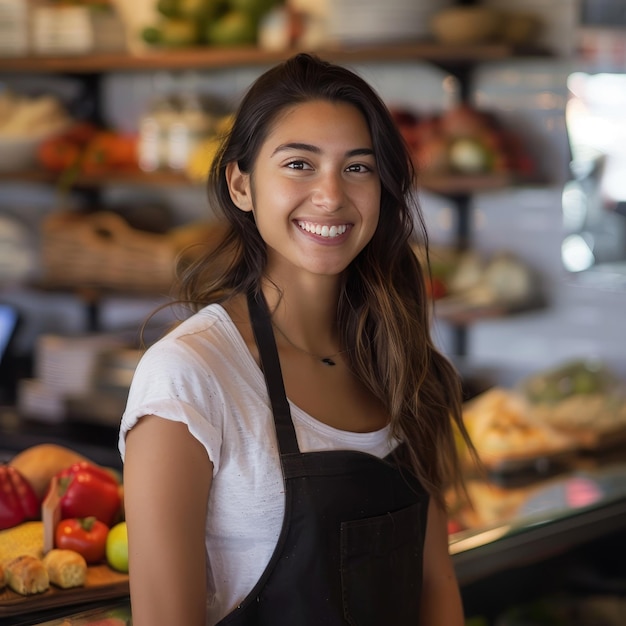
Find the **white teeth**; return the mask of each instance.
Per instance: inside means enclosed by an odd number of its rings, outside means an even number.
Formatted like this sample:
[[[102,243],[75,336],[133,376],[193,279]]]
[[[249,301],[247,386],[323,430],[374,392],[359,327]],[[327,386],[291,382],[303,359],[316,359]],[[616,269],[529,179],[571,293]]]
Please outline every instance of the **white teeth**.
[[[347,225],[334,225],[330,226],[317,224],[309,222],[298,221],[298,226],[307,232],[313,233],[326,238],[333,238],[345,233],[347,229]]]

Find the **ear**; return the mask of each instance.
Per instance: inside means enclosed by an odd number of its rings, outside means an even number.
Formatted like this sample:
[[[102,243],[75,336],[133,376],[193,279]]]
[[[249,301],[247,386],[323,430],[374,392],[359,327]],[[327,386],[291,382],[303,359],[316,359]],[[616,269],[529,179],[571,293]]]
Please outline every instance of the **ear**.
[[[240,209],[247,212],[252,211],[253,207],[250,188],[250,175],[242,172],[236,162],[229,162],[226,167],[226,177],[229,190],[230,196],[234,204]]]

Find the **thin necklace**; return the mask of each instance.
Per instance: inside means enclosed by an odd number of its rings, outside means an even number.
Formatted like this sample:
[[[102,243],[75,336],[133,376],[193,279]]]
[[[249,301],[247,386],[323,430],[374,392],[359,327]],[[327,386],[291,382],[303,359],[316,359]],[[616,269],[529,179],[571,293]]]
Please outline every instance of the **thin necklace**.
[[[339,351],[333,354],[327,356],[323,356],[312,353],[304,349],[292,342],[286,334],[278,327],[276,323],[272,319],[272,324],[274,327],[280,334],[292,347],[301,352],[313,358],[327,366],[335,366],[336,364],[335,358],[339,355],[346,351]]]

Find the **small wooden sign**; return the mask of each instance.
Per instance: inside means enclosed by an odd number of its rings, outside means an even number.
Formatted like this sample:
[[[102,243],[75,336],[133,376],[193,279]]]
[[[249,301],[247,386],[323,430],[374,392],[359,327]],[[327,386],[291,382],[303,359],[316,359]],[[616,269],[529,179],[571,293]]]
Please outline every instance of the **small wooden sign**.
[[[55,530],[61,519],[61,505],[58,484],[58,479],[55,475],[51,480],[49,491],[42,504],[43,540],[43,553],[45,554],[55,547]]]

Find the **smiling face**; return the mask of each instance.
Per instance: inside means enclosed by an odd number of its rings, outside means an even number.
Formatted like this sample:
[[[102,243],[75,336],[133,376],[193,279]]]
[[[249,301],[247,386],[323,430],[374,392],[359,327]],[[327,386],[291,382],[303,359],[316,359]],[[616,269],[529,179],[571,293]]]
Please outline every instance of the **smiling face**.
[[[251,174],[242,173],[233,162],[227,170],[231,198],[241,210],[254,212],[257,227],[267,246],[268,261],[267,274],[281,282],[302,273],[327,276],[338,276],[370,241],[377,227],[380,211],[381,187],[368,126],[359,110],[347,103],[316,100],[289,107],[280,115],[261,147]]]

